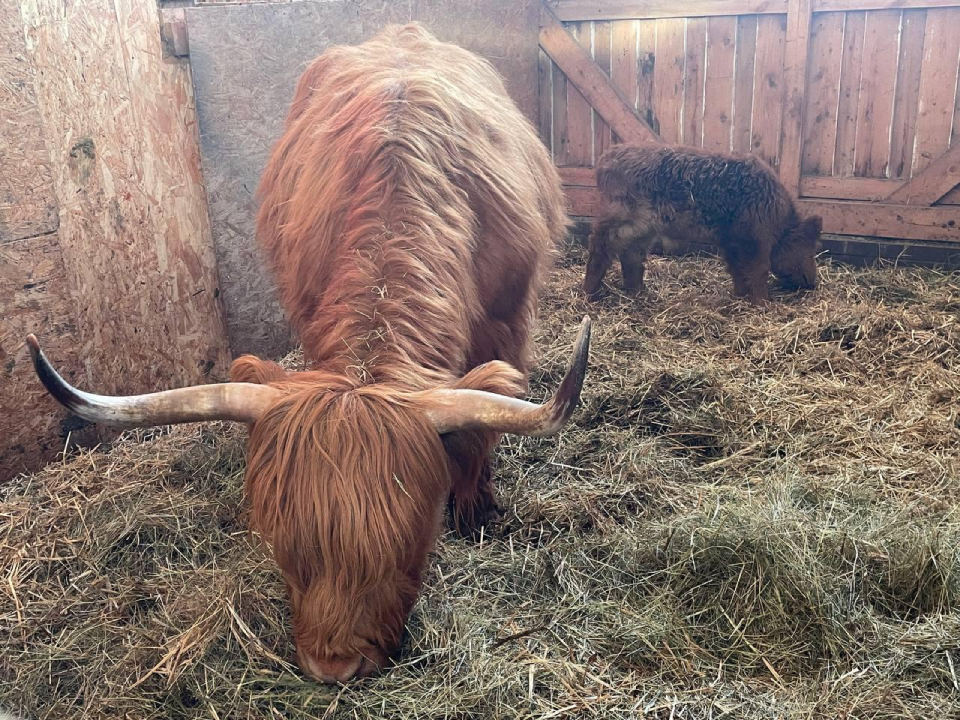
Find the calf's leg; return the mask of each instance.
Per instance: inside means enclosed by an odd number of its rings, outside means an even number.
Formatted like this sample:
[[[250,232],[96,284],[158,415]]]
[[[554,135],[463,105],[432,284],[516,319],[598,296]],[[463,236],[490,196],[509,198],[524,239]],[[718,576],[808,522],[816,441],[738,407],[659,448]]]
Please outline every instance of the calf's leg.
[[[754,304],[760,304],[768,300],[768,280],[770,269],[769,256],[755,256],[748,258],[739,258],[735,263],[728,260],[727,265],[734,284],[734,294],[738,297],[744,297]]]
[[[645,291],[644,279],[645,263],[652,240],[652,236],[639,236],[628,240],[625,249],[619,253],[623,277],[623,289],[625,293],[636,294]]]
[[[585,293],[592,298],[597,296],[602,286],[603,280],[613,261],[615,256],[610,245],[611,233],[616,231],[619,222],[607,219],[597,218],[588,243],[588,256],[586,274],[583,287]]]

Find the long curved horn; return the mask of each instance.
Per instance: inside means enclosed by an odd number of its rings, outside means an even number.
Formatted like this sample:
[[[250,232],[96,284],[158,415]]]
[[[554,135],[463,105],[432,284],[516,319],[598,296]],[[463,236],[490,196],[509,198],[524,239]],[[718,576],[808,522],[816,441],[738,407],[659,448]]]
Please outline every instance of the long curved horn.
[[[565,375],[557,391],[550,400],[541,405],[489,392],[465,389],[440,389],[427,391],[420,396],[425,406],[425,412],[440,434],[461,430],[485,430],[522,435],[543,437],[557,433],[569,420],[579,401],[586,370],[589,351],[591,320],[589,316],[584,316]]]
[[[141,395],[112,397],[92,394],[75,389],[59,375],[44,354],[36,337],[31,333],[26,339],[38,377],[49,393],[71,412],[88,421],[119,427],[138,427],[220,420],[254,423],[271,404],[283,396],[282,392],[269,386],[247,383],[229,383],[202,385]]]

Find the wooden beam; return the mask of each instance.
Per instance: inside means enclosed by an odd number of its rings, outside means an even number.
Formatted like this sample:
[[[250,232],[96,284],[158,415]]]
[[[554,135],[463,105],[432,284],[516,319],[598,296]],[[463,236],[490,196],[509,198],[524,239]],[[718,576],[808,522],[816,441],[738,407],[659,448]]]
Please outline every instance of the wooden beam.
[[[559,20],[568,21],[634,19],[723,16],[760,14],[782,14],[787,12],[787,0],[688,0],[684,2],[680,0],[547,0],[547,4]]]
[[[595,188],[596,184],[595,169],[583,167],[559,167],[558,171],[560,175],[562,184],[568,186]]]
[[[844,177],[822,176],[808,176],[802,178],[800,184],[800,196],[806,198],[815,198],[874,202],[882,200],[902,186],[905,181],[901,180],[878,178]]]
[[[677,0],[545,0],[560,21],[574,21],[726,16],[769,14],[784,14],[788,12],[788,0],[691,0],[684,2]],[[812,0],[812,12],[925,8],[960,7],[960,0]]]
[[[169,53],[175,56],[181,57],[189,55],[189,45],[185,15],[185,8],[160,8],[160,32],[163,43]]]
[[[804,96],[805,91],[810,29],[812,13],[811,6],[813,0],[789,0],[784,55],[784,72],[785,92],[783,100],[779,177],[786,189],[796,198],[799,193],[803,137]]]
[[[940,157],[887,197],[887,201],[892,204],[901,204],[923,206],[931,205],[939,200],[960,183],[960,144],[956,144]]]
[[[804,198],[869,202],[876,202],[882,200],[905,184],[903,180],[875,178],[820,176],[808,176],[801,179],[800,188],[800,195]],[[582,167],[560,167],[558,169],[563,186],[586,188],[596,188],[595,169]]]
[[[949,192],[938,201],[938,205],[960,205],[960,185]]]
[[[812,200],[802,200],[798,202],[805,214],[818,213],[823,219],[824,232],[836,234],[924,240],[960,242],[960,216],[955,209],[949,206],[927,207],[869,203]]]
[[[546,6],[541,6],[540,45],[569,80],[622,140],[629,143],[643,143],[660,142],[660,138],[641,118],[624,98],[608,76],[597,66],[590,55],[564,28]]]
[[[813,12],[869,10],[902,9],[960,7],[960,0],[813,0]]]
[[[567,210],[570,215],[576,217],[596,217],[599,202],[599,194],[595,187],[593,188],[570,186],[566,186],[564,189],[567,201]]]
[[[798,201],[802,214],[819,214],[823,219],[823,227],[825,232],[834,234],[922,240],[960,242],[960,218],[954,206],[922,207],[884,204],[805,199]],[[569,212],[572,216],[591,217],[595,216],[599,202],[599,194],[595,187],[575,186],[565,186]]]

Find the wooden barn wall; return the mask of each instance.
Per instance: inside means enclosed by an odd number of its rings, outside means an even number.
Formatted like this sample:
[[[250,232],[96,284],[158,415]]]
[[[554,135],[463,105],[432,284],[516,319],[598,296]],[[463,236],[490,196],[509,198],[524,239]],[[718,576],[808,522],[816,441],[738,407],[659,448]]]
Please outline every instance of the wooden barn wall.
[[[0,481],[54,457],[68,438],[85,434],[38,386],[23,339],[27,332],[36,332],[52,360],[79,385],[107,392],[128,393],[173,387],[223,377],[229,359],[210,228],[200,171],[198,141],[189,66],[185,61],[163,55],[157,10],[153,0],[21,0],[0,4],[0,216]]]
[[[817,12],[812,15],[806,92],[802,168],[804,177],[856,177],[899,181],[911,178],[960,139],[960,95],[956,92],[960,70],[960,7]],[[779,161],[786,14],[725,15],[565,22],[566,26],[664,141],[719,151],[755,152],[777,168]],[[541,134],[560,166],[592,166],[605,147],[599,119],[555,64],[543,55],[540,62],[546,66],[542,85]],[[823,191],[813,179],[807,186],[820,196]],[[620,3],[641,12],[644,3]],[[897,184],[874,184],[880,192]],[[871,186],[854,184],[853,193]]]
[[[947,192],[960,178],[960,3],[955,0],[749,0],[693,0],[546,0],[545,6],[596,63],[626,104],[664,141],[712,150],[756,153],[780,172],[785,147],[797,148],[784,182],[843,234],[950,243],[931,250],[916,248],[916,259],[960,263],[960,215],[946,209],[960,203],[960,185]],[[612,140],[608,127],[543,47],[540,52],[540,133],[571,189],[573,205],[589,211],[592,179],[589,170]],[[809,20],[804,47],[788,57],[788,10]],[[917,198],[894,194],[930,166],[938,172],[924,177]],[[924,193],[940,199],[923,203]],[[795,112],[790,104],[798,97],[800,104]],[[799,63],[799,72],[791,72],[791,63]],[[790,96],[792,79],[798,92]],[[875,244],[865,254],[878,252]]]
[[[384,0],[347,0],[316,3],[219,5],[210,4],[186,10],[190,55],[196,86],[204,170],[232,350],[274,356],[288,349],[292,341],[275,296],[273,282],[262,260],[254,238],[255,191],[269,151],[279,137],[296,81],[308,63],[332,44],[357,44],[372,36],[386,24],[419,20],[442,39],[452,41],[487,57],[505,77],[510,93],[534,123],[538,115],[537,43],[539,3],[535,0],[415,0],[399,2]]]

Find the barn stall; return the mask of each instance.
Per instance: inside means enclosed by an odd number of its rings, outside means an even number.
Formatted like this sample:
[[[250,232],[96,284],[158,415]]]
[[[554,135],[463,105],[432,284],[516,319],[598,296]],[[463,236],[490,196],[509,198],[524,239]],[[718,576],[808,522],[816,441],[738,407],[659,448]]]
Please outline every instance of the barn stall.
[[[38,473],[9,479],[2,493],[5,648],[0,666],[0,704],[30,717],[407,717],[769,716],[944,717],[957,713],[958,613],[958,283],[956,275],[907,265],[952,266],[958,249],[957,91],[960,8],[951,3],[787,2],[527,2],[165,4],[20,2],[1,10],[4,132],[1,257],[3,470],[7,478],[70,451]],[[411,18],[494,61],[560,166],[573,215],[589,218],[596,203],[590,166],[618,138],[755,152],[772,164],[808,210],[824,215],[828,252],[820,290],[809,296],[781,295],[762,312],[733,303],[717,261],[684,256],[654,263],[649,298],[610,297],[596,307],[579,297],[583,251],[570,243],[544,297],[534,395],[558,379],[577,317],[594,314],[597,338],[582,411],[559,440],[506,440],[499,451],[500,494],[508,515],[476,543],[443,537],[399,666],[380,679],[330,691],[305,680],[293,664],[283,585],[264,548],[243,530],[243,431],[218,425],[105,436],[58,411],[36,382],[21,338],[33,330],[76,384],[109,392],[135,392],[222,378],[230,354],[283,355],[294,345],[253,242],[252,193],[304,64],[332,43],[359,43],[386,23]],[[113,441],[95,451],[71,448],[100,439]],[[858,271],[847,263],[889,262]]]

